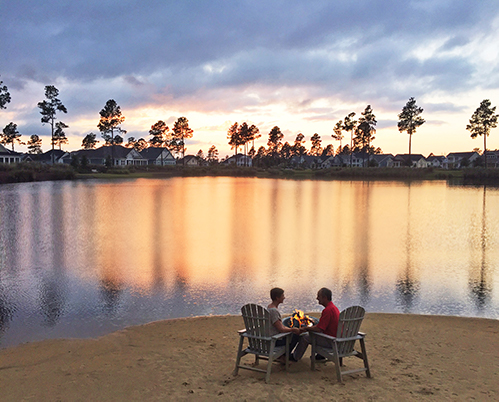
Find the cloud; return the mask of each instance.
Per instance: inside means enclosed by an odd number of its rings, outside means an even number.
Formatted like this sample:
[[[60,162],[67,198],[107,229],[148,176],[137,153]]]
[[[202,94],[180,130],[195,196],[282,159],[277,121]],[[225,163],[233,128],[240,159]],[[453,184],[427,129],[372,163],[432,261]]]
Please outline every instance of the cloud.
[[[238,120],[261,119],[265,126],[279,125],[274,110],[317,123],[340,119],[352,110],[359,112],[369,103],[379,115],[397,114],[410,96],[414,96],[425,105],[425,112],[459,113],[470,107],[459,99],[474,90],[490,91],[499,88],[497,42],[499,38],[499,2],[490,0],[471,3],[464,0],[379,0],[339,1],[321,0],[306,2],[296,0],[252,1],[195,0],[175,1],[90,0],[83,2],[52,0],[41,2],[19,1],[2,3],[2,23],[0,27],[0,75],[14,96],[8,112],[28,127],[39,124],[39,114],[35,104],[43,98],[44,85],[56,85],[73,121],[96,121],[87,131],[94,130],[99,111],[108,99],[115,99],[125,114],[143,108],[167,115],[195,113],[220,114],[220,122],[239,114]],[[144,119],[144,131],[151,124]]]

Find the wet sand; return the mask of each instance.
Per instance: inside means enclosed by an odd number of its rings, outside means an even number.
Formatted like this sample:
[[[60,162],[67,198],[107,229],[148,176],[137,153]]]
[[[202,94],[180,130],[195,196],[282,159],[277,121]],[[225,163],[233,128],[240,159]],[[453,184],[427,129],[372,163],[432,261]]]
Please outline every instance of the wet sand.
[[[364,373],[344,376],[344,385],[337,383],[333,363],[319,364],[315,372],[310,371],[309,350],[300,362],[292,364],[288,372],[278,363],[274,364],[270,384],[265,384],[263,374],[241,369],[236,377],[232,376],[238,342],[237,330],[244,327],[242,318],[237,316],[203,317],[162,321],[125,329],[97,339],[53,340],[25,344],[0,351],[0,401],[34,400],[38,401],[139,400],[281,400],[312,399],[365,401],[380,400],[499,400],[499,320],[433,316],[382,314],[368,314],[360,330],[367,333],[366,344],[373,379],[367,379]],[[349,358],[344,361],[347,368],[361,365],[361,359]],[[253,356],[245,356],[242,361],[250,364],[254,361]],[[262,369],[267,362],[261,361]]]

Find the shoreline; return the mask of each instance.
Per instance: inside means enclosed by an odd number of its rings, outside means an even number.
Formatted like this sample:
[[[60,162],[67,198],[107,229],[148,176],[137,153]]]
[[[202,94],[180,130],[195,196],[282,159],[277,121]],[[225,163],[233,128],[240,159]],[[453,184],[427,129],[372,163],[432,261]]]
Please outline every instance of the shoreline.
[[[320,364],[315,373],[310,370],[309,349],[301,361],[292,365],[287,372],[276,363],[273,367],[270,383],[265,385],[263,374],[241,369],[238,376],[232,376],[238,341],[237,331],[245,326],[240,316],[206,316],[159,321],[127,328],[95,339],[59,339],[28,343],[0,350],[0,386],[3,392],[2,400],[10,401],[26,399],[47,400],[157,400],[199,399],[208,400],[277,400],[303,398],[307,400],[314,398],[364,400],[421,400],[466,399],[497,400],[499,396],[499,320],[484,318],[368,313],[360,330],[366,333],[366,347],[373,378],[369,379],[363,374],[346,375],[343,386],[337,383],[333,363]],[[361,363],[360,359],[347,358],[344,365],[353,367]],[[254,362],[251,356],[243,358],[244,363]]]
[[[296,180],[349,180],[372,181],[399,181],[404,182],[444,180],[451,184],[478,185],[488,184],[493,185],[499,185],[499,169],[488,169],[472,168],[460,170],[451,170],[428,168],[348,168],[308,169],[279,167],[259,168],[255,167],[213,166],[185,167],[181,166],[133,166],[121,168],[111,168],[101,167],[93,170],[83,171],[75,170],[71,165],[43,165],[32,163],[20,163],[22,164],[0,166],[0,184],[43,181],[55,180],[118,179],[191,177],[242,177],[265,178],[278,178]]]

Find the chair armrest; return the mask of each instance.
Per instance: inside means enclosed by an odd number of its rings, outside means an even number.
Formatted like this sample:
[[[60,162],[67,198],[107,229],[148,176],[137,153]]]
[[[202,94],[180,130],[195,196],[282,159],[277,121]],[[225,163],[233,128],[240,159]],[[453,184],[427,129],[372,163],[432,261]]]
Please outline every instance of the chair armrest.
[[[239,330],[237,331],[240,335],[246,332],[246,329],[241,329],[243,330]]]
[[[283,338],[287,336],[289,336],[293,334],[290,332],[283,332],[285,333],[280,333],[272,336],[272,338],[278,339]]]
[[[326,339],[335,340],[338,338],[319,332],[310,332],[308,333],[312,336],[319,336],[324,338]]]
[[[351,337],[345,338],[341,338],[333,337],[329,335],[323,333],[315,332],[309,332],[315,336],[318,336],[338,342],[346,342],[360,339],[364,334],[360,335],[361,333],[358,335]]]

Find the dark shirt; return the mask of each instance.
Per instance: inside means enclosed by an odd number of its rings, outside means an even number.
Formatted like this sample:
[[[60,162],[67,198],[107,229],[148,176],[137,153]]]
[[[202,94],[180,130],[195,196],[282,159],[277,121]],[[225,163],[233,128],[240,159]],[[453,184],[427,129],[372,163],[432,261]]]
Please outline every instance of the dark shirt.
[[[336,337],[337,335],[337,331],[340,313],[337,307],[330,301],[322,312],[319,322],[317,325],[318,328],[322,330],[322,332],[328,335]]]

